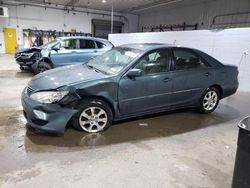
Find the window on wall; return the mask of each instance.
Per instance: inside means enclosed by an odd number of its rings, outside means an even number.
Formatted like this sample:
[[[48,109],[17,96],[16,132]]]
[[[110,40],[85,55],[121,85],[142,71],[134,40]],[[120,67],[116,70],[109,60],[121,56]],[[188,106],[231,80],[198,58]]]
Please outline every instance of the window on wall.
[[[184,49],[175,49],[173,50],[175,61],[175,69],[178,70],[194,69],[201,68],[209,67],[209,64],[205,61],[199,56],[193,53],[188,50]]]

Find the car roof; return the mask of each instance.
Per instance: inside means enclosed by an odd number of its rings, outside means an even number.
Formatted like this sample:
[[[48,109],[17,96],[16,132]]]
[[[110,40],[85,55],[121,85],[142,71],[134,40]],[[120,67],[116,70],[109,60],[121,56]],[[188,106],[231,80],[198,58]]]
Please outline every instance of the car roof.
[[[103,41],[108,41],[106,39],[93,37],[87,36],[66,36],[64,37],[59,37],[57,38],[62,40],[69,39],[89,39]]]
[[[127,48],[131,48],[139,50],[146,51],[159,48],[170,47],[176,47],[176,46],[172,44],[160,43],[135,43],[131,44],[127,44],[118,46],[119,47]]]

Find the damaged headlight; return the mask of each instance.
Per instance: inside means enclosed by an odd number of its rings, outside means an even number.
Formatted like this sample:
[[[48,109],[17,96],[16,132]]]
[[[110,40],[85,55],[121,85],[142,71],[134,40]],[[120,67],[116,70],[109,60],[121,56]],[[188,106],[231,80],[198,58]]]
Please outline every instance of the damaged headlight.
[[[20,53],[20,56],[27,58],[30,58],[36,53],[32,52],[30,53]]]
[[[70,92],[66,91],[40,91],[42,92],[38,92],[31,94],[30,98],[41,103],[54,103],[59,101]]]

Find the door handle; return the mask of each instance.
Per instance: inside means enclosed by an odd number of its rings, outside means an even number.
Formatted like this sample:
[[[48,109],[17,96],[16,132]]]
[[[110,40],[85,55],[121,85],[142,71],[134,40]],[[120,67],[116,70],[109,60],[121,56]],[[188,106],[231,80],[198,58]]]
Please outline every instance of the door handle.
[[[211,73],[210,72],[206,72],[205,75],[206,77],[207,75],[207,77],[211,75]]]
[[[168,78],[165,78],[164,77],[163,82],[168,82],[172,79]]]

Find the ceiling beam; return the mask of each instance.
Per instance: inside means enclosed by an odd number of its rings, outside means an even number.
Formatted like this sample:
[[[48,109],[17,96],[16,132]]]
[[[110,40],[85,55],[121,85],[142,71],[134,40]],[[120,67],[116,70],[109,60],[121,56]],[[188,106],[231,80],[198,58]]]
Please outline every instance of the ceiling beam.
[[[144,5],[131,8],[130,11],[133,12],[139,12],[150,9],[155,8],[161,6],[172,4],[174,4],[182,1],[184,0],[167,0],[169,1],[164,0],[160,0],[158,1]]]

